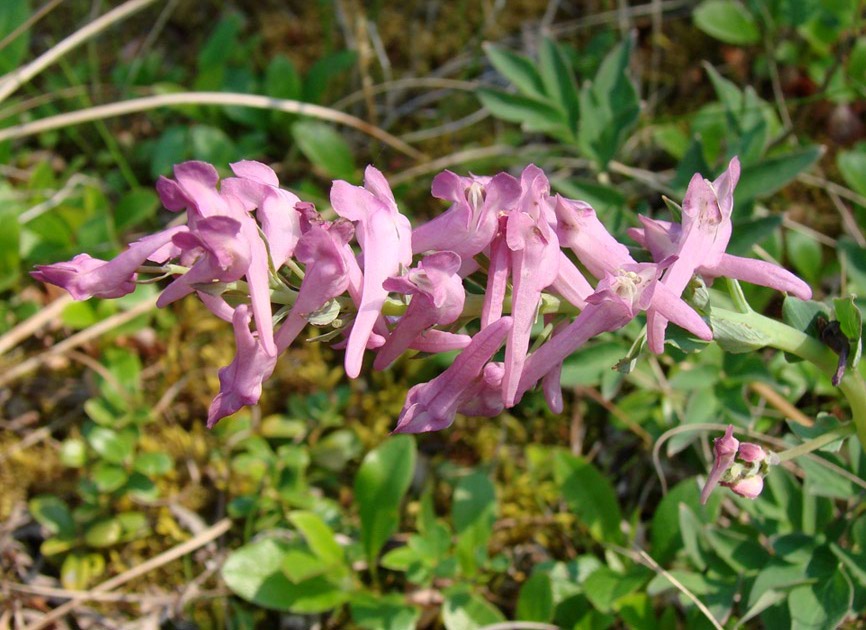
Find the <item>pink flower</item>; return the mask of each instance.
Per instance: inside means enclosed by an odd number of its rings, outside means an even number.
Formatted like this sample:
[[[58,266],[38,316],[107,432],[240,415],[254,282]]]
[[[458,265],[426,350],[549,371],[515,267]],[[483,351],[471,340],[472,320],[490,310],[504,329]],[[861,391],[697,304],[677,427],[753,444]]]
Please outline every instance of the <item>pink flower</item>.
[[[739,495],[749,499],[754,499],[758,497],[763,490],[764,482],[763,477],[756,475],[739,480],[735,482],[726,482],[722,481],[721,485],[728,487],[734,492]]]
[[[713,489],[718,485],[728,487],[737,494],[750,499],[756,498],[763,489],[763,478],[768,472],[774,456],[766,451],[761,446],[751,443],[742,443],[733,437],[733,425],[728,425],[725,435],[714,440],[714,463],[701,494],[701,502],[706,503]]]
[[[263,381],[272,374],[276,361],[276,355],[268,352],[263,346],[259,338],[251,333],[249,325],[252,318],[247,305],[239,305],[234,312],[233,323],[236,342],[236,356],[230,365],[219,370],[220,391],[211,404],[206,425],[211,428],[222,418],[234,413],[244,406],[255,405],[261,396]]]
[[[394,433],[416,433],[439,430],[451,425],[459,409],[470,404],[488,383],[484,381],[486,364],[501,346],[513,324],[510,317],[503,317],[488,326],[475,335],[470,343],[444,372],[429,382],[413,386],[408,392],[406,402],[398,420]],[[495,370],[487,372],[487,378],[495,382],[497,374]],[[502,398],[497,386],[495,396]]]
[[[414,339],[433,326],[451,324],[462,314],[465,297],[465,291],[460,277],[457,273],[461,264],[460,256],[450,251],[440,251],[426,256],[415,269],[410,270],[406,275],[386,279],[383,285],[386,290],[412,296],[411,302],[384,344],[379,350],[374,363],[374,369],[384,369],[409,347]]]
[[[399,213],[392,193],[383,175],[371,165],[365,170],[365,187],[353,186],[344,181],[334,181],[331,192],[331,203],[338,215],[356,223],[356,234],[363,253],[363,287],[357,314],[348,339],[345,361],[346,374],[351,378],[356,378],[360,372],[363,354],[380,314],[388,292],[382,285],[387,278],[399,274],[401,265],[407,267],[411,265],[411,227],[407,218]]]
[[[733,425],[728,425],[724,437],[714,439],[714,451],[715,459],[711,470],[703,489],[701,493],[701,503],[706,504],[710,494],[715,487],[721,480],[724,473],[728,471],[734,463],[740,443],[737,439],[733,437]]]
[[[44,265],[37,265],[31,276],[42,282],[56,285],[67,290],[75,300],[85,300],[91,297],[108,298],[118,298],[134,291],[137,269],[156,252],[162,249],[174,239],[188,232],[186,226],[178,226],[143,238],[133,243],[123,252],[111,261],[105,261],[94,258],[87,254],[79,254],[70,261]]]

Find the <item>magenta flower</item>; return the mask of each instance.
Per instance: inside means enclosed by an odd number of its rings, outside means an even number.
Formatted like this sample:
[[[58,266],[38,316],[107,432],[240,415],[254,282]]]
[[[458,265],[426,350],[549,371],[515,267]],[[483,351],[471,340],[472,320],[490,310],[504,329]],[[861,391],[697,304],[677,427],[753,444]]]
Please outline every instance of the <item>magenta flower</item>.
[[[451,425],[459,408],[470,403],[476,397],[484,375],[485,366],[503,343],[512,325],[511,317],[503,317],[483,329],[475,335],[470,343],[444,372],[429,382],[413,386],[408,392],[406,402],[398,420],[394,433],[416,433],[439,430]]]
[[[757,498],[763,490],[764,482],[763,477],[756,475],[754,476],[746,477],[740,480],[733,482],[726,482],[722,481],[721,485],[728,487],[735,493],[746,498],[751,499]]]
[[[356,234],[363,253],[363,285],[361,298],[346,348],[345,367],[347,375],[351,378],[356,378],[360,372],[363,354],[380,314],[388,293],[382,283],[389,277],[399,275],[401,265],[407,267],[411,265],[411,227],[407,218],[400,214],[389,186],[381,172],[369,165],[365,172],[365,187],[353,186],[344,181],[334,181],[331,191],[331,203],[338,215],[356,223]]]
[[[208,428],[212,428],[219,420],[238,411],[242,407],[256,404],[261,396],[263,381],[271,375],[274,369],[277,356],[264,348],[259,338],[253,335],[249,327],[252,318],[248,306],[244,304],[237,307],[234,312],[233,323],[236,342],[236,355],[231,364],[219,370],[220,391],[210,406],[207,421]]]
[[[505,407],[502,397],[502,384],[505,372],[504,364],[500,362],[490,362],[485,365],[479,378],[475,379],[464,394],[464,402],[460,404],[457,411],[465,416],[494,417],[502,413]]]
[[[733,466],[740,444],[738,440],[733,437],[733,425],[728,425],[724,437],[714,439],[714,453],[715,457],[713,465],[706,482],[701,493],[701,503],[706,504],[710,494],[715,487],[721,480],[723,475]]]
[[[175,238],[187,233],[187,226],[177,226],[143,238],[133,243],[123,252],[111,261],[105,261],[94,258],[87,254],[79,254],[70,261],[44,265],[37,265],[30,275],[37,280],[66,289],[75,300],[85,300],[91,297],[108,298],[118,298],[134,291],[137,269],[157,252],[161,250]]]
[[[395,328],[379,351],[374,362],[374,369],[384,369],[409,348],[413,340],[432,326],[452,324],[462,314],[465,297],[465,291],[460,277],[457,273],[461,264],[460,256],[450,251],[441,251],[425,256],[415,269],[411,269],[406,275],[386,279],[382,286],[388,291],[401,293],[412,296],[405,313],[398,322]]]

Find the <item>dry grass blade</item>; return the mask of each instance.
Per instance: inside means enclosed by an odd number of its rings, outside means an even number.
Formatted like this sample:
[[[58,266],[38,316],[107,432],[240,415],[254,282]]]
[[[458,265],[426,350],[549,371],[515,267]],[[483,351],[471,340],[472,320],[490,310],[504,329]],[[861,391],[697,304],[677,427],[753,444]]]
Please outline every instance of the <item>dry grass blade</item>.
[[[60,59],[69,51],[87,41],[112,25],[123,20],[157,0],[131,0],[103,15],[66,38],[31,62],[7,74],[0,82],[0,103],[13,93],[21,86]]]
[[[162,553],[155,557],[76,596],[68,602],[51,611],[41,619],[23,630],[39,630],[48,626],[68,613],[81,603],[87,600],[91,593],[101,593],[110,591],[133,579],[145,574],[172,561],[182,557],[203,546],[227,532],[231,526],[231,519],[225,518],[193,538]]]
[[[0,131],[0,142],[93,121],[172,106],[202,105],[237,106],[278,111],[306,116],[348,126],[377,139],[415,160],[421,161],[426,160],[426,156],[403,141],[380,128],[354,116],[329,108],[299,101],[273,98],[265,96],[225,92],[181,92],[139,98],[102,105],[48,117],[34,122],[17,125]]]
[[[17,346],[20,342],[29,337],[58,317],[64,308],[73,301],[71,295],[65,294],[7,332],[0,339],[0,356]]]

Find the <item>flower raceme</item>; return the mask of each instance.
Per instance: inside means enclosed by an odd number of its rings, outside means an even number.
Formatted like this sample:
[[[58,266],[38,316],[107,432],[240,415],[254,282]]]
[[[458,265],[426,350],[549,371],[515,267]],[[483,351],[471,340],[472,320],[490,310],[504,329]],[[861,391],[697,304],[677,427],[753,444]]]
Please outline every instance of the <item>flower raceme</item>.
[[[450,367],[437,377],[410,389],[396,432],[434,431],[450,425],[457,413],[494,416],[518,403],[525,393],[540,384],[553,411],[563,410],[559,378],[563,362],[598,334],[618,330],[646,311],[649,349],[661,353],[668,321],[704,340],[713,339],[707,319],[681,296],[694,274],[710,281],[723,275],[771,287],[808,299],[812,292],[799,278],[776,265],[724,253],[732,232],[733,192],[741,170],[735,157],[723,174],[711,182],[696,174],[688,186],[680,224],[641,217],[641,228],[631,228],[630,235],[649,252],[642,263],[609,233],[589,204],[552,194],[544,171],[531,164],[520,175],[460,176],[445,170],[433,180],[433,196],[451,204],[441,215],[414,228],[400,209],[385,177],[374,166],[366,167],[363,187],[336,180],[329,196],[336,220],[326,220],[313,206],[282,188],[272,168],[250,160],[230,165],[234,175],[221,180],[214,166],[198,161],[176,165],[173,178],[160,178],[156,186],[164,207],[173,212],[186,211],[186,223],[140,239],[110,262],[80,254],[70,261],[38,266],[31,274],[38,280],[65,288],[76,299],[121,297],[133,291],[140,274],[174,275],[158,300],[160,307],[194,293],[215,316],[232,324],[238,350],[233,362],[219,371],[220,390],[208,412],[208,426],[257,401],[280,356],[311,325],[329,329],[322,336],[345,348],[345,371],[351,379],[359,375],[366,352],[374,352],[373,368],[385,369],[406,352],[460,352]],[[753,468],[756,454],[729,435],[717,445],[717,461],[707,486],[725,483],[743,494],[755,493],[755,475],[740,475],[736,456]],[[531,341],[539,319],[546,324],[541,338]],[[487,287],[483,295],[467,295],[466,287]]]

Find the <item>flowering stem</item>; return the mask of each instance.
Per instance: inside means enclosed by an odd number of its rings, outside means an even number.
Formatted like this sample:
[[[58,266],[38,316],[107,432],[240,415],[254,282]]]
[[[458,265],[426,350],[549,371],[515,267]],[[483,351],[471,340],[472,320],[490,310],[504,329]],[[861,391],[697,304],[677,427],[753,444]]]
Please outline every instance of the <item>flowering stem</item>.
[[[740,313],[713,306],[712,319],[721,320],[749,329],[763,338],[764,344],[795,355],[814,364],[827,375],[832,375],[837,368],[838,358],[830,349],[816,339],[779,321],[767,317],[753,311],[746,313]],[[839,388],[850,404],[853,423],[861,445],[866,449],[866,383],[856,370],[848,370],[840,383]]]

